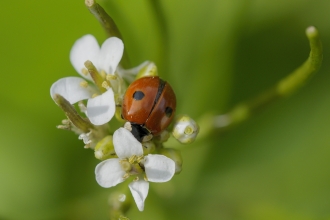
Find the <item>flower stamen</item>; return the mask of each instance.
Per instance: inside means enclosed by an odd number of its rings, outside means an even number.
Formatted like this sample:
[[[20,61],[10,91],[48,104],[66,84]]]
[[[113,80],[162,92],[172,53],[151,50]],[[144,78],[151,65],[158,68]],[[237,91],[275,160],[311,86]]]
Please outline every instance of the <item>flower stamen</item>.
[[[91,135],[92,131],[91,131],[87,133],[84,133],[80,134],[78,138],[79,140],[83,140],[84,144],[86,144],[85,148],[86,148],[90,147],[86,145],[88,145],[93,142],[91,141],[93,140],[90,140],[89,136]]]
[[[110,81],[111,80],[117,80],[117,76],[113,74],[107,74],[106,77],[106,79]]]
[[[81,83],[80,81],[80,86],[84,88],[87,88],[88,86],[88,82],[84,81],[82,81]]]
[[[59,125],[57,126],[56,127],[56,128],[64,130],[71,130],[71,126],[69,125]]]
[[[103,81],[102,86],[104,88],[108,90],[109,88],[110,90],[110,86],[108,82],[107,81]]]
[[[69,125],[70,124],[70,120],[66,119],[63,119],[62,122],[63,125]]]
[[[137,157],[138,156],[134,155],[132,156],[128,159],[129,164],[130,162],[132,165],[135,161],[136,162]]]
[[[136,161],[138,162],[136,163],[140,163],[144,160],[144,156],[142,155],[138,157],[137,157]]]
[[[81,71],[86,77],[89,73],[87,68],[82,68]]]
[[[104,70],[101,70],[99,73],[103,79],[106,79],[107,74],[106,73]]]
[[[124,180],[128,178],[130,175],[127,173],[126,172],[122,178],[124,179]]]

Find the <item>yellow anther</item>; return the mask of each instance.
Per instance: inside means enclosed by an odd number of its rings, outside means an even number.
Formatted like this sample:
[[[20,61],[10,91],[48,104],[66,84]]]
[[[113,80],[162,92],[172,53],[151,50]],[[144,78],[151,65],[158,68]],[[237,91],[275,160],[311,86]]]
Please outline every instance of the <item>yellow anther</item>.
[[[102,86],[103,88],[108,89],[110,88],[109,83],[107,81],[103,81]]]
[[[104,79],[106,79],[106,72],[103,70],[101,70],[99,74],[100,74],[100,76]]]
[[[62,122],[63,125],[67,125],[70,124],[70,120],[66,119],[63,119]]]
[[[81,83],[80,81],[80,86],[84,88],[87,88],[88,86],[88,82],[86,81],[82,81]]]
[[[56,126],[56,128],[66,130],[70,130],[70,125],[60,125]]]
[[[128,178],[130,175],[127,173],[125,173],[123,177],[124,180]]]
[[[132,164],[136,161],[137,157],[138,156],[135,155],[131,156],[128,160],[128,162]]]
[[[135,177],[133,181],[135,181],[133,182],[139,181],[139,177],[137,177],[139,176]]]
[[[94,93],[92,96],[92,98],[94,98],[98,96],[98,94]]]
[[[139,164],[144,158],[144,156],[142,155],[138,157],[137,156],[136,160]]]
[[[88,68],[82,68],[81,71],[86,77],[89,73],[87,69]]]
[[[113,74],[107,74],[106,79],[109,80],[116,80],[117,78],[117,76]]]

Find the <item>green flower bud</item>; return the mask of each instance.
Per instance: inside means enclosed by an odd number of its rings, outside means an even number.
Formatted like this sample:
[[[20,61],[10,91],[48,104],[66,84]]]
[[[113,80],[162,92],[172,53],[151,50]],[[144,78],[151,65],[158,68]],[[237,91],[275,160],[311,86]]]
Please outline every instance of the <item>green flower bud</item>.
[[[162,148],[160,151],[160,153],[167,157],[171,159],[175,162],[175,174],[179,174],[181,172],[182,168],[183,161],[182,159],[181,152],[178,150],[173,149],[169,148]]]
[[[154,152],[156,148],[155,144],[151,141],[146,141],[148,142],[142,142],[143,152],[144,155],[146,155],[150,154]]]
[[[137,79],[147,76],[158,76],[158,72],[157,67],[153,62],[148,61],[139,71],[136,77],[136,79]]]
[[[158,135],[153,138],[153,140],[157,142],[157,143],[161,143],[165,142],[169,139],[170,135],[169,131],[167,130],[162,131],[159,135]]]
[[[110,159],[108,158],[113,158],[117,157],[114,149],[113,140],[112,136],[109,135],[105,137],[100,141],[99,141],[95,147],[95,151],[94,153],[96,158],[101,160]]]
[[[117,106],[116,108],[115,115],[116,119],[120,122],[124,122],[126,121],[122,118],[121,113],[122,115],[122,108]]]
[[[94,125],[91,124],[88,120],[83,118],[78,114],[73,105],[72,106],[68,100],[67,100],[62,96],[58,94],[55,94],[55,96],[53,98],[57,105],[60,106],[62,110],[63,110],[70,121],[75,127],[85,133],[91,132],[89,131],[93,129],[94,129]]]
[[[193,119],[186,115],[182,115],[184,116],[181,116],[176,119],[174,124],[172,133],[173,135],[179,142],[184,144],[193,142],[196,138],[197,135],[199,131],[199,127],[195,121]]]

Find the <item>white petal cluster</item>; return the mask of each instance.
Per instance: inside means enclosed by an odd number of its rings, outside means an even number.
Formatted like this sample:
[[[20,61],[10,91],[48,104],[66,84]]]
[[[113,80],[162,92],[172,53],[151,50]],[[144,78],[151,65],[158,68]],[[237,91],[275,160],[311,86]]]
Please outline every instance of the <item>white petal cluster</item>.
[[[143,157],[143,158],[140,165],[144,167],[144,169],[147,181],[140,177],[137,181],[134,181],[128,185],[139,210],[143,212],[144,206],[144,202],[147,196],[149,187],[149,182],[167,182],[172,178],[175,172],[175,162],[171,159],[162,155],[151,155],[143,156],[143,151],[142,144],[136,140],[134,136],[129,131],[124,128],[120,128],[113,134],[113,142],[116,154],[117,154],[118,158],[114,158],[103,161],[97,165],[96,170],[95,168],[96,180],[100,186],[107,188],[114,186],[126,180],[123,176],[127,174],[120,163],[123,159],[127,159],[133,156]]]
[[[124,46],[122,41],[115,37],[108,38],[100,48],[94,36],[90,35],[85,35],[74,43],[70,53],[70,60],[75,70],[84,78],[76,77],[66,77],[56,81],[51,87],[50,92],[52,99],[55,94],[59,94],[69,101],[72,104],[82,100],[88,99],[86,115],[94,125],[101,125],[107,123],[114,116],[115,110],[115,104],[114,93],[112,89],[108,87],[107,91],[100,95],[93,97],[96,94],[98,94],[97,90],[92,86],[88,84],[85,80],[92,80],[91,76],[85,72],[87,71],[84,64],[87,60],[91,61],[95,66],[99,72],[103,71],[107,74],[114,74],[121,59],[123,54]]]

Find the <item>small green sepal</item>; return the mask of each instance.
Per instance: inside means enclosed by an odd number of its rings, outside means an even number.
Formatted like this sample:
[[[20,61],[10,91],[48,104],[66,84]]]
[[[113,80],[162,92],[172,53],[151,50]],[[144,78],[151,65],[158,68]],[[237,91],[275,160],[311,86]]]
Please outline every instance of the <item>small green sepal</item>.
[[[96,158],[100,160],[105,160],[111,158],[116,158],[117,156],[114,149],[113,141],[113,137],[110,135],[109,135],[105,137],[100,141],[96,144],[94,153]]]

